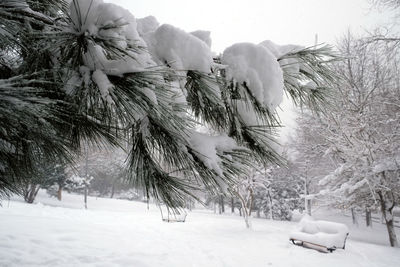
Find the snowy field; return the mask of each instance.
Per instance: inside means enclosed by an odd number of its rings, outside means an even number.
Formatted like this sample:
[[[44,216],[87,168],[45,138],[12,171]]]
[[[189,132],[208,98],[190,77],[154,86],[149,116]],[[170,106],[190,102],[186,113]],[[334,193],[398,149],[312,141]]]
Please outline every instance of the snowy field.
[[[3,201],[0,210],[0,266],[112,266],[159,267],[163,266],[204,267],[224,266],[231,267],[282,266],[333,267],[333,266],[388,267],[400,266],[400,249],[387,247],[387,235],[383,226],[375,224],[372,229],[352,228],[345,250],[341,250],[331,253],[323,253],[293,245],[288,240],[288,233],[295,227],[295,223],[253,219],[253,230],[246,229],[242,218],[235,215],[217,215],[205,210],[197,210],[189,213],[185,223],[166,223],[161,221],[159,210],[151,204],[148,210],[146,204],[113,199],[89,198],[87,211],[83,209],[82,196],[65,194],[62,202],[48,197],[41,191],[35,205],[26,204],[19,200]],[[349,223],[350,218],[335,213],[327,219]],[[321,211],[317,216],[326,217]]]

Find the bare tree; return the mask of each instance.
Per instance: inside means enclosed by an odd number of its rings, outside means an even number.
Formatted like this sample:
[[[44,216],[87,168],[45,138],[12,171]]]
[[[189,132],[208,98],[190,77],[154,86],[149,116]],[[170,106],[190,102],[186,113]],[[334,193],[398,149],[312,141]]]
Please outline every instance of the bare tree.
[[[323,179],[320,184],[329,188],[331,194],[341,196],[341,202],[348,206],[356,205],[364,206],[367,211],[374,206],[379,206],[386,222],[391,246],[399,246],[393,226],[393,208],[399,200],[400,184],[399,170],[400,164],[400,138],[398,134],[400,129],[400,84],[400,75],[399,70],[400,54],[398,49],[384,42],[375,41],[371,42],[363,38],[356,38],[350,33],[339,43],[339,49],[345,56],[345,60],[335,66],[342,79],[338,81],[335,108],[326,115],[330,124],[325,134],[330,146],[329,154],[336,159],[337,168]]]

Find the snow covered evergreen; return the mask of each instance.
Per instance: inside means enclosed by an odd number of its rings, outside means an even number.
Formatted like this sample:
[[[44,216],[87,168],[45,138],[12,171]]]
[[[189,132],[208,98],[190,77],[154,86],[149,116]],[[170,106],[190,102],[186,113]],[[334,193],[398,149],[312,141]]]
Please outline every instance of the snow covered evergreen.
[[[99,0],[88,1],[74,0],[68,4],[61,0],[32,1],[28,0],[2,0],[0,4],[1,9],[0,24],[0,51],[1,55],[0,100],[0,193],[18,192],[25,173],[36,173],[36,162],[49,159],[71,163],[82,151],[81,144],[105,145],[128,148],[128,170],[131,182],[144,190],[145,194],[174,207],[183,207],[185,196],[195,189],[203,188],[216,192],[224,192],[254,160],[265,163],[282,161],[274,149],[274,133],[278,122],[275,109],[280,103],[285,90],[299,104],[317,108],[324,105],[324,85],[332,79],[327,63],[333,58],[329,48],[303,48],[295,46],[278,46],[269,41],[258,44],[235,44],[225,50],[221,56],[214,57],[209,34],[204,31],[188,33],[172,25],[160,25],[154,17],[139,19],[122,7]],[[205,136],[195,131],[199,123],[213,131],[213,136]],[[316,84],[311,88],[303,85],[309,82]]]

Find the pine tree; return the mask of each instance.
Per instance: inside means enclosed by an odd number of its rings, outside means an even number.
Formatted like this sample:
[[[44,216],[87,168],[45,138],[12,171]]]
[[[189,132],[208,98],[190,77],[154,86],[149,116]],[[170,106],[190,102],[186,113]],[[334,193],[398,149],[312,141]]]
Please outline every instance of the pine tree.
[[[306,105],[316,109],[323,107],[327,90],[323,85],[333,81],[329,65],[334,56],[328,47],[308,48],[275,45],[270,42],[258,44],[238,44],[226,49],[221,56],[214,58],[204,36],[198,33],[190,34],[170,25],[158,26],[157,22],[136,19],[124,8],[98,0],[72,0],[69,6],[62,0],[1,0],[0,5],[0,74],[0,193],[5,194],[18,191],[19,184],[34,171],[36,162],[52,157],[70,163],[82,152],[81,144],[98,146],[109,145],[128,149],[128,171],[132,184],[143,189],[146,196],[154,198],[173,208],[184,207],[185,195],[193,195],[191,191],[201,188],[217,193],[234,184],[253,159],[263,163],[283,161],[273,148],[275,130],[280,125],[275,110],[285,89],[298,105]],[[235,68],[238,56],[246,61],[258,76],[251,75]],[[214,137],[194,131],[199,123],[220,135]],[[255,53],[266,62],[254,61],[250,56]],[[313,86],[304,85],[311,81]],[[254,81],[262,81],[258,86]]]

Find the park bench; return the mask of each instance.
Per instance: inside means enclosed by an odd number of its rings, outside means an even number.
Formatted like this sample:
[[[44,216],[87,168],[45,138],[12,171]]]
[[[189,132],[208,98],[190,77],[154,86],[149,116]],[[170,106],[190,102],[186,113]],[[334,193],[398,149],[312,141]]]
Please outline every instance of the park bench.
[[[186,211],[184,209],[180,209],[174,210],[169,208],[162,204],[160,204],[158,205],[160,210],[162,221],[167,222],[185,222],[187,215]]]
[[[185,222],[187,214],[186,212],[184,213],[176,214],[168,213],[165,215],[164,213],[162,216],[162,220],[166,222]]]
[[[289,239],[293,244],[315,249],[324,252],[332,252],[338,248],[345,249],[345,245],[347,237],[349,233],[348,227],[343,224],[334,222],[317,220],[313,220],[310,216],[306,216],[300,221],[299,226],[297,230],[292,232]]]

